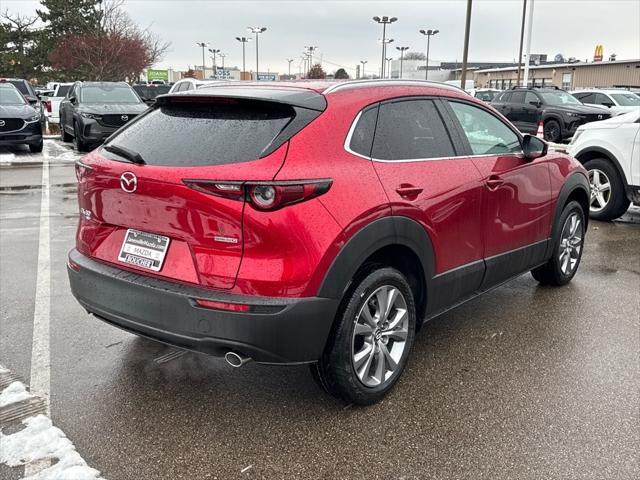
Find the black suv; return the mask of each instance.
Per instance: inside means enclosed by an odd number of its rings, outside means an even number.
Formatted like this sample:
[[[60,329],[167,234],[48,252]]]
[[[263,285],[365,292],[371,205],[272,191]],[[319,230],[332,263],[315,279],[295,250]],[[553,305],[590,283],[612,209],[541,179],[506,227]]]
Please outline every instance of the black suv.
[[[42,127],[44,129],[46,120],[45,121],[44,106],[40,97],[30,82],[24,79],[12,78],[0,78],[0,83],[7,83],[11,84],[18,89],[18,90],[24,97],[31,106],[39,112],[41,118],[40,122]]]
[[[43,148],[42,126],[41,121],[42,116],[35,106],[31,105],[16,87],[8,83],[0,82],[0,146],[10,146],[23,144],[27,144],[32,152],[41,152]]]
[[[544,137],[549,142],[558,142],[573,136],[578,126],[589,122],[607,119],[611,116],[606,110],[600,107],[586,106],[566,91],[553,87],[516,87],[504,92],[496,97],[490,104],[507,118],[523,133],[535,134],[540,121],[543,121]]]
[[[76,82],[60,105],[60,128],[62,139],[66,142],[73,141],[78,151],[85,151],[102,142],[115,131],[147,109],[147,106],[130,86],[125,82]]]

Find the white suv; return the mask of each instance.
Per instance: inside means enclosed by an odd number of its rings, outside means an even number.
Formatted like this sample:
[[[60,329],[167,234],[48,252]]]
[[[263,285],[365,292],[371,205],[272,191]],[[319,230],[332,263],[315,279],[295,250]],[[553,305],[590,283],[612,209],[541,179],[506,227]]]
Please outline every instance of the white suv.
[[[622,89],[596,89],[591,88],[587,89],[580,89],[569,92],[584,104],[606,107],[610,109],[612,116],[618,115],[635,111],[640,111],[640,96],[630,91]]]
[[[567,152],[580,161],[588,171],[591,185],[591,198],[590,217],[601,220],[615,219],[625,213],[631,202],[640,206],[640,108],[638,110],[602,121],[589,123],[579,127],[573,137]]]

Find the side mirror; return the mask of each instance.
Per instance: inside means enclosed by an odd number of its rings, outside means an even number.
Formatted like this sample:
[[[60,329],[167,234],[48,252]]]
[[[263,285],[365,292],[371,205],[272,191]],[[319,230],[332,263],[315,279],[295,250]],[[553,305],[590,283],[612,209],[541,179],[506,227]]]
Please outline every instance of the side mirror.
[[[541,102],[537,101],[531,101],[528,103],[536,107],[537,108],[539,108],[541,106]]]
[[[543,157],[547,154],[548,150],[548,146],[547,142],[533,135],[525,134],[523,140],[522,147],[525,158],[529,160],[533,160],[537,158]]]
[[[608,108],[611,108],[615,105],[612,103],[603,103],[603,107],[604,106]]]
[[[69,98],[69,102],[73,104],[76,104],[77,100],[75,96],[70,96]]]
[[[30,104],[36,104],[38,101],[38,97],[29,95],[25,97]]]

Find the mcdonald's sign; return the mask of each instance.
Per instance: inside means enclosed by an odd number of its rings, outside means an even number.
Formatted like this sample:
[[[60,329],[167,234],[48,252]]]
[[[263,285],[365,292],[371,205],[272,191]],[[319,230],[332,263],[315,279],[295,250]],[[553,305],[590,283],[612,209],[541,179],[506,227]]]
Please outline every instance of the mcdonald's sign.
[[[594,62],[598,62],[603,60],[603,45],[599,44],[595,47],[594,57],[593,60]]]

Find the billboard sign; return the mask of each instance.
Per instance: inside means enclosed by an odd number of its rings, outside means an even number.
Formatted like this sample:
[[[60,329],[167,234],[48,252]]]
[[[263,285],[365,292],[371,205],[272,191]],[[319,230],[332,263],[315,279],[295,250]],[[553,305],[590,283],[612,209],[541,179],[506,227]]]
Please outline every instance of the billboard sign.
[[[151,69],[147,69],[147,79],[148,81],[159,80],[163,80],[167,82],[169,81],[169,77],[168,70]]]

